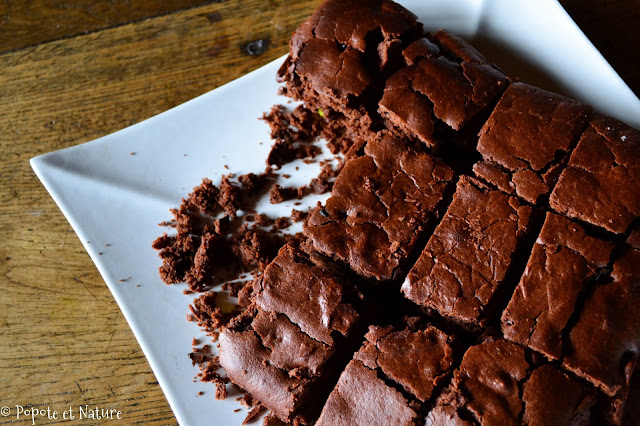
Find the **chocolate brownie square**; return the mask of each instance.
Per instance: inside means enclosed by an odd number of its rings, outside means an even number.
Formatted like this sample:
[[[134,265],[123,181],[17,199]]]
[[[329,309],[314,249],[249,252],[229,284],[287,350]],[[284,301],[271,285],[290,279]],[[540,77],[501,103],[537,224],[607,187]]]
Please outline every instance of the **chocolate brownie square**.
[[[548,196],[556,182],[561,168],[565,166],[569,155],[592,114],[592,108],[576,101],[523,83],[513,83],[505,92],[480,132],[477,149],[484,159],[474,165],[474,174],[508,193],[516,195],[533,204],[540,202],[542,196]]]
[[[582,227],[565,218],[548,212],[546,219],[528,262],[524,273],[506,309],[502,315],[502,330],[506,339],[519,343],[539,352],[552,359],[560,359],[562,352],[562,336],[575,309],[578,298],[598,276],[608,263],[614,244],[588,235]]]
[[[316,425],[369,425],[376,424],[403,425],[422,424],[421,413],[424,408],[424,404],[432,398],[435,387],[446,381],[453,364],[451,338],[441,331],[432,326],[421,326],[410,318],[404,328],[391,326],[383,327],[371,326],[366,336],[366,341],[342,374],[327,402]]]
[[[614,233],[625,233],[631,224],[640,214],[640,132],[615,119],[598,114],[586,129],[571,156],[568,166],[561,174],[559,180],[550,197],[550,204],[553,209],[560,213],[603,228]]]
[[[482,325],[486,319],[488,306],[503,283],[518,248],[528,231],[532,208],[521,203],[517,198],[492,189],[473,178],[462,176],[459,181],[453,199],[444,217],[433,233],[417,262],[411,270],[402,286],[402,291],[407,298],[419,305],[438,312],[442,315],[462,324],[474,327]]]
[[[438,399],[437,403],[427,416],[426,425],[519,425],[523,424],[536,425],[588,425],[590,418],[590,409],[594,401],[591,390],[550,365],[534,366],[527,358],[525,349],[516,344],[503,340],[479,344],[468,349],[464,356],[460,367],[454,373],[454,378],[449,386]]]
[[[321,397],[328,394],[339,372],[348,359],[348,339],[356,332],[360,318],[357,309],[361,296],[353,287],[317,262],[310,256],[288,245],[281,249],[278,255],[266,269],[262,277],[255,282],[251,296],[252,304],[223,330],[220,336],[220,361],[231,381],[250,393],[285,422],[299,421],[307,422],[317,415],[322,405]]]
[[[440,123],[444,123],[451,129],[459,131],[493,103],[507,87],[508,81],[505,75],[490,63],[470,45],[461,39],[445,31],[441,30],[429,38],[425,37],[414,42],[403,51],[408,66],[401,69],[388,79],[379,106],[379,113],[385,120],[387,128],[402,136],[419,140],[430,146],[438,145],[438,137],[435,133]]]
[[[323,116],[346,121],[352,127],[368,130],[372,123],[371,113],[375,113],[378,99],[377,93],[382,91],[387,75],[403,64],[401,49],[423,34],[422,26],[413,14],[398,4],[388,0],[358,0],[346,2],[339,0],[326,0],[314,13],[293,35],[290,44],[290,54],[278,73],[278,80],[286,82],[286,94],[297,100],[303,100],[310,109],[322,111]]]
[[[564,350],[563,365],[571,371],[593,383],[607,395],[612,397],[626,392],[637,362],[640,345],[640,251],[628,246],[613,264],[611,282],[599,283],[585,301],[584,306],[576,323],[570,331]]]
[[[304,229],[315,249],[349,265],[355,272],[364,277],[380,280],[392,280],[400,276],[414,247],[434,217],[445,192],[455,173],[441,160],[433,157],[425,152],[422,146],[408,144],[383,132],[379,137],[372,138],[363,150],[365,155],[349,160],[336,179],[331,196],[326,203],[313,211]]]

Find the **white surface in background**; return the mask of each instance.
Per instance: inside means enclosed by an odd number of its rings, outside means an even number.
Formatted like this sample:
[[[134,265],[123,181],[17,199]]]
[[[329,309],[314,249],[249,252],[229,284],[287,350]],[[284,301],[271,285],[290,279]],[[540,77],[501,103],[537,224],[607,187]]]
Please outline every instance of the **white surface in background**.
[[[274,77],[282,58],[226,85],[150,119],[92,142],[39,156],[31,160],[33,169],[75,230],[114,296],[140,344],[179,422],[183,425],[240,424],[247,411],[233,412],[240,405],[232,398],[215,402],[213,385],[192,382],[197,371],[187,357],[193,336],[203,336],[197,327],[185,320],[188,305],[194,297],[182,295],[183,285],[166,286],[161,282],[157,270],[161,263],[150,243],[164,231],[156,224],[170,218],[169,209],[178,206],[181,199],[206,176],[217,182],[222,174],[228,173],[224,165],[237,174],[263,171],[270,144],[268,126],[258,118],[273,105],[288,101],[276,95],[277,89]],[[400,2],[419,16],[428,29],[448,28],[453,32],[482,42],[488,57],[502,66],[501,59],[510,60],[510,75],[530,75],[545,88],[556,88],[593,105],[599,110],[640,128],[640,102],[575,25],[557,2],[550,0],[408,0]],[[282,169],[295,177],[282,182],[286,185],[306,183],[319,172],[317,164],[306,166],[299,161]],[[294,206],[291,202],[273,206],[266,202],[261,206],[266,213],[286,216]],[[310,205],[325,197],[314,197],[304,202]],[[206,391],[205,396],[195,397],[200,390]],[[302,167],[298,173],[293,170],[296,165]]]

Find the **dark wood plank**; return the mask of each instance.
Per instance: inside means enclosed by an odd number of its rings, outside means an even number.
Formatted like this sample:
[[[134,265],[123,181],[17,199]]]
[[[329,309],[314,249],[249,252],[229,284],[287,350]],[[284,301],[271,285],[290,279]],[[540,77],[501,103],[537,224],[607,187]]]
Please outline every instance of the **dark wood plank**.
[[[17,49],[42,43],[111,27],[147,18],[161,15],[212,2],[212,0],[113,0],[109,1],[93,0],[73,0],[69,1],[53,0],[5,0],[0,3],[0,52]]]

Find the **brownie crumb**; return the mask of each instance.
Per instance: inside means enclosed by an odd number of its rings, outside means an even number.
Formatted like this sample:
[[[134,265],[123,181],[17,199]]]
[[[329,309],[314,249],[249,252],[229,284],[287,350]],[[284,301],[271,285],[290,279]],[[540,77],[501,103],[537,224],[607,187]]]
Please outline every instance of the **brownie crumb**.
[[[219,204],[231,218],[236,218],[236,213],[240,206],[241,191],[239,186],[235,185],[230,181],[229,176],[222,176],[220,187]]]
[[[303,198],[304,194],[304,187],[297,188],[293,187],[282,187],[277,184],[271,188],[270,193],[270,200],[271,204],[276,204],[296,198],[299,199]]]
[[[258,404],[248,413],[242,424],[243,425],[249,424],[250,423],[260,414],[265,410],[265,409],[264,405]]]
[[[239,176],[238,179],[247,195],[255,195],[261,191],[266,185],[272,177],[266,174],[257,175],[253,173],[249,173],[244,175]]]
[[[223,289],[221,290],[227,291],[231,297],[238,297],[239,294],[242,289],[246,284],[246,282],[244,281],[235,281],[231,282],[228,282],[223,284],[221,288]]]
[[[296,209],[292,209],[291,214],[291,219],[295,222],[297,223],[302,222],[306,220],[310,212],[306,211],[301,211]]]
[[[204,178],[202,181],[201,185],[197,186],[189,196],[189,203],[197,208],[205,214],[212,216],[216,214],[218,208],[220,207],[219,202],[220,192],[218,188],[214,185],[210,179]]]
[[[296,159],[304,159],[313,158],[321,153],[320,148],[310,143],[321,134],[321,117],[302,106],[297,107],[293,112],[289,112],[283,105],[275,105],[268,114],[264,114],[262,118],[270,126],[271,132],[271,137],[275,142],[267,158],[267,164],[278,168]]]
[[[275,231],[284,229],[288,228],[291,224],[288,217],[281,217],[277,218],[274,222],[273,228]]]
[[[312,179],[309,185],[312,192],[316,194],[321,194],[329,192],[333,188],[333,183],[338,174],[341,169],[335,169],[329,164],[324,164],[321,171],[317,177]]]
[[[283,422],[279,419],[279,418],[272,413],[268,414],[263,420],[263,426],[284,426],[287,424]]]
[[[241,262],[245,270],[249,270],[254,269],[263,270],[272,259],[276,256],[278,251],[285,244],[285,239],[278,235],[259,229],[254,229],[248,230],[244,225],[237,235],[232,236],[232,251]]]
[[[235,310],[228,313],[224,313],[221,308],[216,305],[216,292],[211,291],[203,294],[194,300],[192,305],[189,306],[192,318],[191,321],[195,322],[209,334],[217,331],[220,327],[225,325],[234,317],[239,313]]]
[[[228,395],[225,383],[217,382],[216,381],[216,385],[215,398],[217,400],[225,400]]]
[[[242,405],[248,408],[248,407],[252,407],[259,403],[251,394],[247,393],[246,394],[242,396],[239,400]]]

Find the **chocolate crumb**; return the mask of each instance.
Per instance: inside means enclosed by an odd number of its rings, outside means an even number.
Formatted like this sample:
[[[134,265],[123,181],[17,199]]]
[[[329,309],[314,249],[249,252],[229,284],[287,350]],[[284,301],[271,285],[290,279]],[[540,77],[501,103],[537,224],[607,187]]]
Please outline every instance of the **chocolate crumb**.
[[[216,400],[222,400],[226,399],[227,395],[228,395],[226,387],[226,384],[220,382],[216,382],[215,385],[216,386],[215,397]]]
[[[291,214],[291,219],[296,223],[305,221],[308,217],[310,212],[306,211],[301,211],[296,209],[292,209]]]
[[[248,413],[242,424],[243,425],[245,425],[251,423],[265,408],[262,404],[258,404]]]
[[[270,193],[270,200],[271,204],[275,204],[296,198],[301,199],[304,194],[304,188],[282,187],[277,184],[271,188]]]

